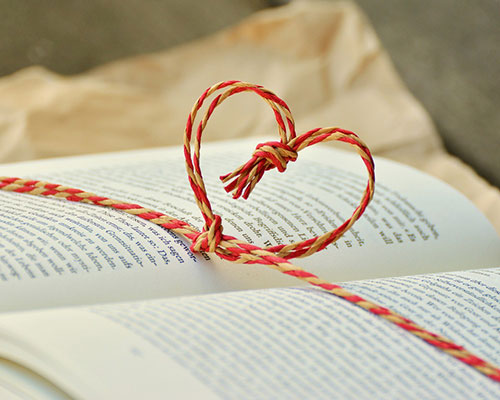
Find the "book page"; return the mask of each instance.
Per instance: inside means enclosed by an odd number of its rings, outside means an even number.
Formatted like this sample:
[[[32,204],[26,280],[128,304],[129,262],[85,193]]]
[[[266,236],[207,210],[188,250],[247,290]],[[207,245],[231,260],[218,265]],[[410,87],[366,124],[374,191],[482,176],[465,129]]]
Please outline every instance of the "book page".
[[[70,400],[71,398],[50,382],[27,368],[6,359],[0,358],[0,398],[3,400],[24,400],[28,399],[47,400]]]
[[[295,399],[348,399],[371,398],[398,399],[447,398],[454,399],[499,398],[500,386],[478,372],[394,325],[351,304],[319,290],[300,288],[235,292],[201,296],[77,308],[6,314],[0,316],[0,355],[27,365],[76,398],[146,398]],[[500,269],[355,282],[348,284],[357,293],[364,293],[434,331],[449,337],[478,355],[499,365]]]
[[[193,255],[189,250],[189,244],[170,232],[138,218],[114,210],[56,199],[0,192],[0,310],[129,300],[267,287],[296,285],[295,279],[257,265],[250,266],[230,264],[208,255]],[[295,261],[325,278],[338,281],[493,266],[500,264],[500,240],[489,223],[466,199],[449,187],[412,169],[384,160],[377,160],[376,165],[377,182],[375,197],[365,214],[344,237],[321,253]],[[256,139],[211,144],[204,147],[202,160],[208,192],[215,211],[223,217],[224,232],[252,243],[273,245],[301,240],[329,231],[349,217],[360,199],[366,180],[361,161],[356,155],[324,147],[305,150],[284,175],[269,170],[248,200],[233,201],[223,190],[217,177],[245,161],[252,152]],[[201,229],[202,219],[187,181],[181,148],[170,148],[31,162],[0,166],[0,173],[49,181],[94,192],[99,195],[136,203],[184,220]]]

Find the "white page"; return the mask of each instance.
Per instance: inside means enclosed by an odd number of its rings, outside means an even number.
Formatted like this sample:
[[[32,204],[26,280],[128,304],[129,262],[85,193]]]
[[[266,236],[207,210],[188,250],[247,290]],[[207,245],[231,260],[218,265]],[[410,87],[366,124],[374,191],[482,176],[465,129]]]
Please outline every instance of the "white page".
[[[0,309],[4,310],[171,296],[253,288],[294,285],[297,281],[260,266],[235,265],[218,260],[207,261],[190,253],[187,245],[164,230],[135,217],[99,207],[13,193],[0,192],[0,253],[2,288],[0,292]],[[337,244],[318,254],[296,262],[327,279],[346,280],[493,266],[500,264],[500,240],[487,220],[462,196],[449,187],[412,169],[379,159],[376,164],[377,182],[375,198],[360,221]],[[366,178],[358,156],[325,148],[307,149],[284,175],[272,170],[263,178],[248,201],[234,201],[223,191],[217,178],[247,159],[255,144],[255,139],[204,146],[202,159],[209,193],[215,211],[223,216],[224,232],[260,244],[275,244],[296,241],[324,232],[341,223],[351,214],[365,184]],[[99,155],[5,165],[0,167],[0,173],[45,180],[91,191],[99,195],[137,203],[185,220],[200,228],[202,223],[186,178],[181,148],[174,148]]]
[[[295,288],[249,291],[144,302],[7,314],[0,317],[0,355],[25,363],[75,397],[98,399],[170,398],[187,399],[196,398],[249,399],[402,399],[491,399],[500,397],[500,385],[403,330],[353,305],[319,290]],[[356,293],[368,293],[375,299],[434,331],[445,335],[492,362],[499,364],[498,325],[500,314],[500,269],[349,283]],[[459,289],[450,291],[443,281]]]
[[[34,399],[41,400],[70,400],[70,397],[46,380],[32,371],[20,365],[4,359],[0,357],[0,399],[5,400],[20,400]]]

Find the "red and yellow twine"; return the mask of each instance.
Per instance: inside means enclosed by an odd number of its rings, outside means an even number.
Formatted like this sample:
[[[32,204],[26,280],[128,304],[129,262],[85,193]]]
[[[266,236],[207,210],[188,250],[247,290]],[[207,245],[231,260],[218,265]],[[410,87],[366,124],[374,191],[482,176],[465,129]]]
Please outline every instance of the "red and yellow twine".
[[[442,336],[433,333],[391,310],[376,304],[348,291],[337,284],[333,284],[291,263],[288,259],[307,256],[323,249],[340,238],[362,215],[373,196],[375,176],[373,159],[367,146],[352,132],[334,127],[313,129],[299,136],[296,135],[293,117],[287,104],[272,92],[261,86],[237,81],[225,81],[208,88],[195,103],[188,117],[184,139],[184,149],[188,178],[194,193],[196,202],[205,220],[205,226],[200,231],[185,222],[142,206],[100,196],[81,190],[41,181],[0,176],[0,189],[20,193],[63,198],[69,201],[87,203],[116,209],[149,221],[183,236],[192,242],[191,250],[214,253],[225,260],[248,264],[264,264],[283,273],[307,282],[370,312],[394,324],[478,371],[493,380],[500,383],[500,368],[474,355],[463,347]],[[345,222],[334,230],[307,240],[280,246],[260,247],[224,234],[221,217],[213,212],[211,204],[207,196],[200,164],[201,138],[207,123],[215,108],[232,95],[248,91],[257,94],[266,101],[273,110],[278,127],[280,141],[271,141],[258,145],[250,160],[231,173],[220,178],[226,184],[226,191],[231,192],[234,198],[242,197],[247,198],[266,171],[275,168],[282,173],[290,161],[296,161],[298,152],[317,143],[335,140],[347,143],[356,149],[367,169],[368,181],[359,205]],[[221,89],[226,89],[213,99],[193,134],[193,126],[197,114],[207,98]]]

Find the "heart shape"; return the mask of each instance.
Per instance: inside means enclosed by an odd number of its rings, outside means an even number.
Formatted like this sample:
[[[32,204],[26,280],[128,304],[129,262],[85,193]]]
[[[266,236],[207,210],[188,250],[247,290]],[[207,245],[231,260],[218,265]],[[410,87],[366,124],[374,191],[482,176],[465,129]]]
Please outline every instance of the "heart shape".
[[[323,249],[340,238],[361,216],[372,198],[374,190],[374,164],[370,151],[360,138],[352,132],[337,127],[317,128],[296,137],[294,120],[287,104],[272,92],[259,85],[237,81],[225,81],[208,88],[196,101],[188,118],[185,130],[184,143],[184,151],[189,181],[195,195],[195,199],[205,221],[205,225],[200,233],[192,237],[193,243],[191,247],[193,251],[214,252],[223,258],[232,261],[247,263],[258,263],[260,259],[259,251],[271,252],[281,259],[288,259],[307,256]],[[233,193],[233,198],[247,198],[266,171],[275,168],[284,173],[288,162],[297,160],[298,152],[309,146],[322,142],[337,140],[354,146],[361,157],[368,171],[368,181],[359,205],[345,222],[334,230],[307,240],[288,244],[261,248],[223,234],[221,217],[213,212],[211,204],[207,196],[200,164],[201,137],[208,121],[216,108],[225,100],[231,96],[246,91],[250,91],[257,94],[267,102],[273,110],[277,124],[280,140],[259,144],[248,162],[242,165],[231,173],[220,177],[226,185],[225,190]],[[213,99],[197,127],[196,135],[193,135],[193,125],[198,112],[208,97],[220,89],[226,89],[223,93],[219,94]]]
[[[82,202],[104,207],[110,207],[146,220],[184,236],[193,241],[192,250],[214,252],[221,257],[231,261],[250,264],[264,264],[285,274],[296,277],[364,309],[394,324],[473,368],[496,382],[500,382],[500,368],[472,354],[468,350],[444,337],[426,330],[405,317],[350,292],[337,284],[333,284],[289,262],[289,258],[305,256],[322,249],[339,238],[361,216],[372,197],[374,185],[374,169],[372,157],[367,147],[354,133],[338,128],[322,128],[311,130],[296,138],[293,118],[286,103],[270,91],[260,86],[237,81],[228,81],[217,84],[206,90],[193,107],[186,124],[184,149],[189,180],[195,194],[196,201],[206,222],[201,233],[185,222],[156,211],[134,204],[99,196],[82,190],[42,181],[12,177],[0,177],[0,190],[41,196],[58,197],[74,202]],[[262,248],[223,234],[221,217],[213,213],[211,205],[207,197],[199,162],[202,132],[215,108],[230,95],[245,91],[252,91],[262,97],[273,108],[281,138],[280,142],[269,142],[258,145],[251,159],[233,172],[222,177],[223,182],[230,182],[225,189],[234,193],[233,197],[247,197],[266,171],[275,167],[283,173],[288,162],[296,160],[298,152],[304,148],[323,141],[336,140],[348,143],[356,148],[367,168],[369,177],[366,189],[359,205],[348,220],[331,232],[301,242]],[[225,88],[229,88],[213,100],[199,125],[194,142],[194,154],[191,148],[192,128],[194,119],[206,98],[216,91]]]

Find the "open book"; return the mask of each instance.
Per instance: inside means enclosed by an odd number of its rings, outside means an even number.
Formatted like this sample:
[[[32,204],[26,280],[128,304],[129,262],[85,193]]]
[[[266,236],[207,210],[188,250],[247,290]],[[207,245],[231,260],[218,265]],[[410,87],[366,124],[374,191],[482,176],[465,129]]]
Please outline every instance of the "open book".
[[[385,321],[341,300],[260,265],[231,264],[206,254],[192,254],[186,241],[153,224],[115,210],[57,199],[0,191],[0,398],[158,399],[171,398],[283,399],[386,398],[499,398],[500,385]],[[392,309],[435,332],[448,337],[491,362],[500,364],[500,267],[500,239],[486,219],[469,201],[446,185],[409,167],[378,159],[376,195],[364,215],[340,240],[320,253],[294,262],[324,278],[343,284],[349,290]],[[224,232],[252,243],[270,245],[293,242],[327,232],[348,218],[360,199],[366,179],[358,156],[323,146],[302,152],[297,163],[289,165],[286,174],[269,171],[246,201],[233,201],[221,188],[217,178],[247,159],[257,142],[253,139],[204,145],[202,161],[207,187],[214,210],[223,217]],[[142,205],[186,221],[201,228],[203,223],[186,179],[181,148],[168,148],[0,165],[0,175],[39,179],[87,190],[97,194]]]

